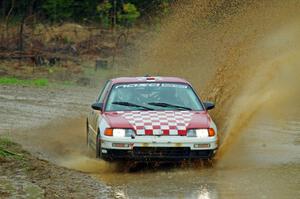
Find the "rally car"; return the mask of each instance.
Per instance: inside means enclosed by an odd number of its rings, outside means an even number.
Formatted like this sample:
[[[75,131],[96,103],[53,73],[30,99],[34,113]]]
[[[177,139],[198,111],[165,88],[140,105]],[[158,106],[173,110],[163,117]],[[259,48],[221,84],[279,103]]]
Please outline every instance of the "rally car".
[[[189,82],[183,79],[174,77],[148,77],[124,77],[112,79],[108,81],[100,93],[87,118],[86,131],[87,129],[87,143],[90,148],[94,149],[97,157],[108,161],[121,160],[160,160],[211,159],[217,151],[218,145],[218,138],[216,125],[208,114],[208,110],[214,108],[214,104],[210,102],[202,102],[193,89]]]

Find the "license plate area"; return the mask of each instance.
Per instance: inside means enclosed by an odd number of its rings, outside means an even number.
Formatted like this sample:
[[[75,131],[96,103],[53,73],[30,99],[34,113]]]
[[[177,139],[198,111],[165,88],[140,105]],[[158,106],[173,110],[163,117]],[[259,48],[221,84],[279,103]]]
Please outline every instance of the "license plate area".
[[[190,148],[188,147],[133,147],[133,151],[134,155],[141,156],[159,157],[166,156],[170,157],[186,156],[190,154]]]

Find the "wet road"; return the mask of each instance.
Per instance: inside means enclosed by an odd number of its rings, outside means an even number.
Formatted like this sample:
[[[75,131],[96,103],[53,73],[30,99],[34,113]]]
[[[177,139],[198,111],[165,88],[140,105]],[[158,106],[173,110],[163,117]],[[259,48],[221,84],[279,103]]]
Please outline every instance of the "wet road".
[[[177,169],[169,171],[162,171],[154,173],[120,174],[99,174],[99,178],[113,187],[116,193],[124,198],[198,198],[202,199],[227,198],[297,198],[299,195],[299,165],[287,165],[285,166],[275,166],[264,168],[221,168],[181,169]]]
[[[76,105],[72,104],[64,108],[53,102],[56,109],[60,109],[61,114],[67,113],[71,110],[79,110],[79,119],[62,119],[58,121],[54,119],[48,125],[40,127],[34,126],[27,126],[30,130],[20,129],[12,133],[15,140],[23,144],[25,148],[34,154],[62,166],[81,171],[93,177],[113,190],[113,194],[117,198],[200,198],[208,199],[219,198],[297,198],[300,194],[300,110],[294,107],[285,113],[279,112],[280,117],[268,115],[269,107],[265,108],[258,112],[247,127],[238,133],[238,137],[223,155],[211,166],[196,164],[189,166],[173,166],[167,165],[153,168],[145,165],[140,167],[134,172],[128,172],[125,164],[110,164],[93,158],[93,154],[89,153],[85,144],[85,120],[80,116],[87,108],[81,104],[81,108],[75,109]],[[34,113],[36,118],[40,115],[49,114],[47,109],[40,109],[41,111],[30,110],[24,105],[19,107],[21,112],[18,119],[22,124],[22,106],[26,114]],[[33,107],[39,105],[33,101],[20,99],[21,104],[31,103]],[[49,98],[48,93],[44,91],[39,94],[39,98]],[[12,109],[15,107],[12,102],[6,109]],[[93,97],[80,95],[82,100]],[[60,99],[58,93],[56,99],[51,98],[54,102]],[[39,121],[35,125],[40,125]]]
[[[6,134],[16,129],[27,129],[33,127],[42,126],[54,120],[60,120],[66,118],[74,118],[78,117],[88,110],[91,102],[95,98],[95,94],[99,90],[96,88],[64,87],[58,88],[35,88],[19,86],[10,86],[0,85],[0,134]]]
[[[165,165],[157,167],[142,165],[134,172],[128,172],[125,164],[116,165],[93,159],[85,155],[72,155],[66,159],[59,159],[58,164],[82,171],[91,175],[110,186],[114,191],[116,198],[195,198],[206,199],[229,198],[298,198],[300,194],[300,160],[299,156],[300,152],[299,142],[300,128],[300,117],[296,120],[284,121],[256,121],[235,141],[235,145],[231,147],[224,156],[214,163],[212,167],[195,163],[191,166]]]
[[[139,198],[142,196],[146,198],[191,198],[206,199],[229,198],[298,198],[300,194],[300,149],[299,145],[300,137],[300,117],[290,116],[294,120],[284,121],[280,120],[260,121],[253,122],[237,141],[224,156],[211,167],[206,167],[190,168],[186,167],[163,169],[156,171],[151,170],[133,173],[111,172],[100,173],[95,176],[113,187],[121,198]]]

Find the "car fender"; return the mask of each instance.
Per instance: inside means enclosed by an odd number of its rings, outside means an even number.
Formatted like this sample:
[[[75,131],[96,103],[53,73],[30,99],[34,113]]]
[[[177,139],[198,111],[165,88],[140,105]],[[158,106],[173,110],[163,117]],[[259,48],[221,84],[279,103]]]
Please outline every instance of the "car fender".
[[[105,119],[104,117],[99,117],[98,120],[98,128],[100,132],[101,137],[104,136],[104,132],[106,128],[110,128],[110,127],[108,123]]]

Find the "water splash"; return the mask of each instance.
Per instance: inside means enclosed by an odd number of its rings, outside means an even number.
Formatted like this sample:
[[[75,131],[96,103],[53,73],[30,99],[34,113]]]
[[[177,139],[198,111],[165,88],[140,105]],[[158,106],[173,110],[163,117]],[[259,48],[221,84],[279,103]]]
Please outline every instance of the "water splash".
[[[133,65],[140,66],[138,74],[148,73],[179,76],[185,77],[193,83],[204,99],[214,100],[218,106],[212,113],[218,125],[222,139],[222,146],[217,158],[221,157],[247,128],[251,128],[251,123],[263,111],[268,117],[278,113],[282,113],[285,109],[279,104],[295,103],[299,105],[298,101],[292,100],[300,96],[296,85],[299,84],[299,70],[297,66],[300,62],[299,46],[300,42],[299,14],[300,2],[292,0],[286,1],[208,1],[195,0],[187,3],[178,3],[175,7],[172,14],[162,25],[161,29],[142,44],[143,49],[138,55]],[[285,115],[276,114],[284,120]]]

